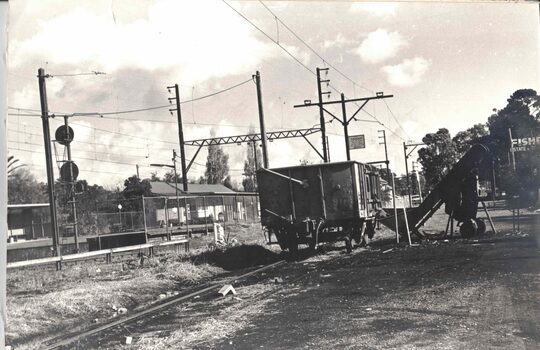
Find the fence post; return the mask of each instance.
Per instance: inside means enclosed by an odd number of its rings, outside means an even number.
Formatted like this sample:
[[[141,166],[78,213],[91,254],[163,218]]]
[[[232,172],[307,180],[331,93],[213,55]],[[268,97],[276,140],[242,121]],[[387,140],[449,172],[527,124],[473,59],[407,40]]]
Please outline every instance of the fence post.
[[[237,224],[239,221],[239,214],[240,214],[238,210],[238,202],[237,195],[236,193],[234,197],[233,214],[233,221],[236,221]],[[236,216],[235,214],[236,212]]]
[[[145,202],[144,195],[142,195],[142,202],[143,220],[145,236],[145,243],[148,243],[148,235],[147,226],[145,210]]]
[[[167,240],[170,240],[169,226],[168,211],[168,199],[169,198],[165,197],[165,216],[166,232],[166,236]]]
[[[207,205],[206,196],[201,197],[203,198],[204,215],[205,217],[205,234],[208,235],[208,230],[207,213]]]
[[[184,196],[184,205],[185,209],[186,227],[186,232],[188,236],[189,237],[190,237],[189,230],[189,224],[188,207],[187,198],[188,197]]]
[[[249,222],[247,213],[246,200],[245,195],[243,195],[242,198],[243,213],[242,218],[247,222]]]

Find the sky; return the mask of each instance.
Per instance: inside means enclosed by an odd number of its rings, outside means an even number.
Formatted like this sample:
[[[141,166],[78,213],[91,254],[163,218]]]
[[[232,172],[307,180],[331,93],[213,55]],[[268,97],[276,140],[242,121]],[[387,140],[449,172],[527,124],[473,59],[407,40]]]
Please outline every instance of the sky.
[[[137,6],[127,0],[66,1],[53,0],[34,1],[14,0],[9,2],[8,45],[8,152],[21,160],[41,182],[46,178],[37,71],[41,67],[51,76],[45,80],[50,114],[67,114],[75,135],[71,147],[73,159],[79,168],[79,178],[110,188],[122,185],[124,179],[135,174],[137,164],[141,178],[149,177],[152,172],[162,175],[167,169],[151,167],[153,163],[171,164],[172,149],[178,150],[178,128],[176,115],[169,112],[167,86],[179,84],[185,140],[238,135],[259,131],[256,88],[251,76],[260,70],[266,131],[288,130],[318,127],[319,113],[317,107],[293,108],[305,100],[317,100],[316,67],[330,69],[322,77],[331,81],[323,90],[332,92],[324,101],[340,99],[340,92],[347,98],[369,97],[381,92],[395,96],[384,100],[370,100],[349,126],[349,135],[365,135],[366,149],[351,150],[351,159],[361,162],[384,161],[384,146],[380,144],[380,130],[385,130],[391,168],[398,174],[404,173],[403,143],[420,142],[424,135],[444,127],[453,135],[477,123],[485,123],[494,108],[503,108],[508,97],[517,89],[530,88],[539,91],[539,7],[535,3],[393,2],[384,3],[320,1],[137,1]],[[302,159],[317,164],[321,159],[303,138],[274,141],[268,144],[270,167],[298,165]],[[346,160],[343,126],[334,121],[326,124],[331,161]],[[229,156],[230,175],[240,184],[247,146],[234,144],[222,147]],[[204,175],[207,152],[202,149],[188,174],[189,179]],[[54,156],[59,166],[65,158],[64,146],[54,143]],[[50,119],[52,136],[65,119],[57,116]],[[321,150],[321,139],[319,132],[307,138]],[[195,146],[185,146],[188,162],[196,152]],[[161,108],[133,113],[114,113],[152,107]],[[346,108],[350,116],[359,108],[351,102]],[[341,105],[327,108],[341,118]],[[230,90],[192,102],[187,102],[236,86]]]

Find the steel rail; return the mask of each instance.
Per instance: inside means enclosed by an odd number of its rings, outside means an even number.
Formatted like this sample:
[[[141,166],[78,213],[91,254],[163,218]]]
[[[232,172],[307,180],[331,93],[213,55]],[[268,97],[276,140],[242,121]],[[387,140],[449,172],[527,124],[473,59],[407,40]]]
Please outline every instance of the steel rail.
[[[281,260],[254,270],[239,276],[233,276],[228,278],[223,282],[218,283],[216,282],[210,284],[203,288],[185,295],[177,297],[163,303],[148,308],[128,316],[106,324],[78,333],[72,334],[65,339],[44,347],[45,350],[50,350],[59,348],[63,346],[67,346],[72,343],[97,333],[141,318],[148,315],[162,310],[167,307],[205,293],[218,288],[225,284],[236,280],[243,279],[250,276],[285,263],[285,260]]]

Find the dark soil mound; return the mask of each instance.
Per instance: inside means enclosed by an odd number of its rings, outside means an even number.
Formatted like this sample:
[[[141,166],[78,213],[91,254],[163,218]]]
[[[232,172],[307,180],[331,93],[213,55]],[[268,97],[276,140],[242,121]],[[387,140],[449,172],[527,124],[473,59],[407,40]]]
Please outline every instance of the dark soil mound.
[[[205,262],[222,268],[226,270],[234,270],[254,266],[268,264],[279,260],[280,255],[265,248],[259,245],[241,245],[224,249],[218,249],[211,251],[206,251],[192,258],[193,263],[200,263]]]

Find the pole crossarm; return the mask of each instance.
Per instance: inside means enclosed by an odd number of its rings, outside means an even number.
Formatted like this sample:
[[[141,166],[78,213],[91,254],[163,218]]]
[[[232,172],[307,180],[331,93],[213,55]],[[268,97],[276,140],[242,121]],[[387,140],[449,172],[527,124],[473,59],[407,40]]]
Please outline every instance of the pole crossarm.
[[[406,150],[409,147],[414,147],[407,155],[406,153],[406,158],[409,158],[410,154],[419,146],[425,145],[425,143],[416,143],[412,144],[404,144]]]
[[[308,138],[304,136],[303,137],[305,140],[319,156],[324,162],[324,157],[317,149],[309,140],[310,139],[306,139]]]
[[[340,100],[336,100],[319,103],[310,103],[312,102],[308,100],[304,102],[304,104],[295,105],[292,107],[297,108],[308,107],[325,105],[334,104],[340,104],[343,102]],[[347,102],[367,101],[377,99],[391,98],[395,96],[391,95],[385,95],[381,94],[376,96],[367,97],[352,99],[345,100],[344,102],[349,103]]]
[[[355,117],[362,109],[367,103],[370,100],[365,100],[367,101],[363,101],[365,102],[360,106],[359,107],[356,111],[347,121],[347,123],[351,123],[349,122],[355,118]]]
[[[341,123],[343,124],[342,120],[341,120],[338,118],[332,113],[325,108],[323,106],[322,109],[336,120]]]
[[[261,134],[247,134],[245,135],[241,135],[233,136],[202,139],[186,141],[183,143],[186,145],[203,147],[201,146],[236,144],[261,141]],[[267,139],[271,141],[273,140],[300,137],[304,137],[315,133],[320,132],[320,128],[310,128],[308,129],[286,130],[266,133]]]

